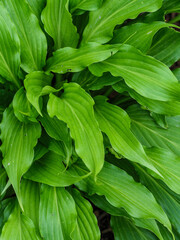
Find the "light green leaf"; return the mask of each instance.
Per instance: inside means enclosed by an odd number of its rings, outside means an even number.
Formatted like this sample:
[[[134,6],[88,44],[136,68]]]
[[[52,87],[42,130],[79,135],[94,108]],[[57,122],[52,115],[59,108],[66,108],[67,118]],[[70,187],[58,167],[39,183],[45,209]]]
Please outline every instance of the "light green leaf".
[[[137,162],[149,168],[157,173],[158,173],[158,171],[151,162],[146,155],[142,146],[138,141],[131,131],[130,128],[130,119],[126,112],[124,110],[117,106],[110,104],[106,101],[107,99],[101,96],[99,96],[95,98],[96,103],[95,106],[95,114],[96,118],[98,121],[100,128],[108,137],[114,150],[128,159],[132,161]]]
[[[69,186],[87,177],[89,174],[88,172],[81,169],[80,168],[80,173],[78,173],[74,172],[73,166],[69,167],[66,171],[66,169],[62,161],[64,160],[62,156],[53,152],[48,152],[50,153],[45,154],[42,158],[35,161],[32,166],[29,170],[24,176],[26,178],[33,181],[43,183],[51,186],[58,187],[62,187]]]
[[[19,121],[23,122],[27,122],[31,121],[33,122],[37,122],[36,118],[38,115],[38,114],[34,107],[31,105],[26,96],[26,93],[23,87],[16,92],[16,93],[13,99],[12,106],[13,104],[14,113],[16,117],[17,117]]]
[[[67,0],[47,0],[47,4],[45,9],[43,10],[41,18],[45,28],[46,32],[53,38],[55,45],[55,49],[57,49],[65,47],[76,47],[78,42],[79,37],[77,31],[76,27],[73,25],[72,21],[72,17],[68,10],[68,5],[69,1]]]
[[[36,228],[37,233],[39,233],[39,212],[40,194],[40,188],[39,184],[22,178],[21,185],[21,193],[23,209],[24,209],[24,214],[32,220]]]
[[[37,142],[37,140],[41,134],[41,126],[37,123],[23,123],[17,120],[14,115],[12,107],[6,109],[3,115],[3,119],[1,125],[1,139],[2,143],[1,150],[3,154],[4,159],[3,160],[3,164],[4,166],[18,198],[19,202],[22,208],[20,190],[20,181],[23,174],[28,170],[31,165],[33,161],[34,153],[33,149]]]
[[[88,11],[93,11],[97,9],[101,6],[103,0],[70,0],[69,3],[70,12],[73,13],[75,12],[76,14],[76,10],[80,10],[78,9]]]
[[[160,222],[164,225],[171,231],[171,226],[169,221],[166,215],[162,209],[157,203],[155,199],[151,193],[145,187],[139,183],[135,182],[133,178],[124,171],[117,167],[105,161],[104,167],[98,175],[95,183],[92,178],[93,177],[89,177],[76,184],[81,190],[88,192],[91,194],[95,193],[99,195],[104,195],[109,202],[109,203],[118,208],[122,207],[133,217],[137,218],[150,219],[154,218]]]
[[[114,35],[112,40],[109,42],[112,44],[122,43],[126,42],[125,43],[133,46],[145,53],[148,51],[151,46],[152,40],[155,34],[162,28],[168,27],[171,26],[171,25],[164,22],[158,21],[150,23],[137,23],[126,26],[114,31]]]
[[[53,53],[53,56],[48,59],[46,69],[47,71],[51,71],[53,72],[62,74],[68,72],[77,72],[81,71],[93,63],[102,61],[106,59],[118,51],[120,45],[101,45],[97,43],[88,43],[83,47],[76,49],[68,47],[61,49],[60,49]]]
[[[93,212],[93,209],[91,205],[86,199],[81,196],[80,191],[79,193],[76,189],[72,189],[68,192],[70,192],[74,200],[76,205],[77,217],[77,224],[72,234],[71,233],[71,238],[74,240],[89,240],[91,239],[96,240],[100,240],[100,231],[98,227],[97,220]]]
[[[6,171],[2,168],[0,168],[0,197],[2,193],[2,192],[4,189],[6,185],[7,177]]]
[[[169,127],[167,128],[169,129],[164,129],[158,126],[155,122],[150,116],[148,112],[144,110],[143,110],[137,105],[133,105],[127,109],[127,111],[131,119],[131,129],[132,131],[138,139],[144,146],[151,147],[156,147],[168,149],[173,152],[177,155],[180,156],[180,128],[175,125],[168,122]]]
[[[23,70],[29,73],[30,72],[38,70],[41,70],[42,68],[45,64],[47,49],[47,45],[46,38],[39,25],[38,19],[36,17],[32,12],[29,6],[25,0],[3,0],[4,4],[6,7],[10,15],[12,20],[16,26],[21,45],[21,62],[22,60],[21,66]]]
[[[21,85],[19,78],[18,80],[18,76],[20,65],[20,43],[18,35],[15,27],[9,16],[9,15],[2,2],[0,2],[0,13],[1,11],[0,20],[0,43],[1,41],[0,48],[0,73],[2,76],[4,78],[11,82],[12,82],[19,88]]]
[[[145,150],[147,154],[153,163],[156,168],[157,168],[164,178],[162,179],[172,190],[178,194],[180,194],[180,184],[179,186],[180,178],[180,158],[170,151],[166,149],[162,149],[153,147],[154,148],[146,148]]]
[[[4,225],[0,239],[3,240],[31,240],[31,239],[35,240],[39,240],[40,239],[36,234],[34,225],[30,218],[22,214],[18,205],[17,203],[16,206],[5,225]]]
[[[164,101],[179,101],[180,99],[179,94],[180,96],[180,85],[175,77],[168,67],[155,59],[151,57],[145,55],[133,47],[129,45],[122,45],[118,53],[117,53],[108,59],[103,62],[94,64],[89,67],[90,71],[97,76],[102,76],[103,72],[109,71],[113,76],[119,76],[123,77],[127,85],[132,88],[141,95],[151,99],[159,100]]]
[[[54,92],[59,91],[51,87],[51,83],[53,76],[54,75],[49,74],[49,75],[43,72],[37,71],[38,72],[33,72],[27,75],[26,76],[24,83],[27,93],[27,98],[29,101],[34,107],[38,112],[41,116],[42,115],[39,102],[41,96]]]
[[[129,239],[138,240],[154,240],[158,239],[152,236],[147,235],[147,233],[141,229],[137,228],[132,221],[124,217],[116,217],[112,216],[111,219],[111,224],[115,238],[117,240],[131,240]]]
[[[70,193],[63,188],[59,188],[51,187],[46,185],[42,185],[41,191],[39,219],[40,221],[40,229],[42,237],[47,240],[71,240],[70,236],[74,229],[76,225],[76,219],[77,215],[76,210],[75,203]]]
[[[156,180],[146,172],[143,168],[136,164],[136,168],[138,171],[138,172],[140,175],[141,182],[150,190],[156,199],[157,201],[162,207],[169,218],[171,222],[178,232],[180,233],[180,224],[179,220],[180,216],[180,205],[179,203],[174,196],[161,185],[160,181]]]
[[[114,90],[120,93],[122,92],[122,90],[123,88],[123,91],[127,91],[131,97],[137,101],[138,103],[142,105],[144,109],[150,110],[155,113],[160,114],[169,115],[171,116],[180,115],[180,102],[176,101],[160,101],[144,97],[145,96],[142,96],[135,91],[129,87],[122,81],[120,82],[119,82],[114,85],[113,86]]]
[[[180,82],[180,68],[177,68],[173,70],[174,75],[175,75],[179,82]]]
[[[41,20],[41,13],[44,8],[46,4],[46,0],[27,0],[28,3],[31,8],[31,9],[38,19]]]
[[[107,1],[103,1],[102,7],[95,11],[90,13],[89,16],[89,22],[84,31],[82,43],[92,42],[105,43],[109,41],[112,37],[113,35],[113,31],[115,26],[121,24],[127,19],[133,19],[137,17],[141,12],[149,11],[152,12],[157,10],[161,7],[162,1],[160,0],[147,0],[143,1],[135,0],[105,0]]]
[[[172,29],[162,29],[162,30],[158,32],[155,36],[153,40],[153,43],[147,54],[152,56],[165,64],[170,67],[171,66],[177,61],[180,59],[180,32],[178,32]]]
[[[64,121],[70,129],[70,133],[75,142],[75,149],[77,153],[82,159],[91,172],[95,175],[100,172],[104,162],[104,153],[103,138],[101,133],[97,122],[94,116],[94,112],[93,108],[94,102],[90,95],[85,92],[78,84],[74,83],[68,83],[64,85],[64,93],[59,98],[51,94],[50,97],[47,108],[50,116],[51,117],[57,116],[58,119]]]

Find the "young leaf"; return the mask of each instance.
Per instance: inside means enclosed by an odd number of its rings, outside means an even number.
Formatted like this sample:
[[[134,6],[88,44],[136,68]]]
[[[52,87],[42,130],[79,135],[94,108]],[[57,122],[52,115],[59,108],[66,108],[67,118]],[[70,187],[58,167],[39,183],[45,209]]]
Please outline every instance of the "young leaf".
[[[76,225],[76,219],[77,215],[76,210],[75,203],[70,193],[63,188],[59,188],[51,187],[46,185],[42,185],[41,189],[40,208],[39,216],[40,224],[40,229],[42,237],[47,240],[53,240],[51,239],[62,240],[71,240],[70,236],[74,229]]]
[[[164,101],[180,101],[179,93],[180,95],[180,85],[175,77],[168,67],[155,59],[151,57],[145,55],[133,47],[129,45],[122,45],[118,53],[114,54],[111,58],[108,59],[103,62],[94,64],[89,67],[89,69],[94,75],[98,76],[102,76],[103,72],[109,71],[113,76],[119,76],[123,77],[127,85],[132,88],[141,95],[152,99]]]
[[[148,0],[143,1],[135,0],[105,0],[107,1],[103,1],[102,7],[95,11],[90,13],[89,18],[89,22],[84,31],[82,43],[92,42],[105,43],[109,41],[112,37],[113,33],[113,30],[115,26],[121,24],[127,19],[131,19],[135,18],[142,12],[148,11],[152,12],[155,11],[161,7],[162,0]]]
[[[111,144],[115,151],[122,155],[128,159],[139,163],[151,169],[157,173],[158,173],[158,171],[153,165],[146,155],[142,146],[138,141],[133,134],[130,129],[130,119],[126,112],[120,108],[114,105],[110,104],[106,102],[106,98],[101,96],[99,96],[95,98],[96,103],[95,106],[95,115],[98,121],[101,130],[106,133],[110,140]]]
[[[120,45],[101,45],[97,43],[88,43],[83,47],[76,49],[68,47],[61,49],[60,49],[53,53],[53,56],[48,59],[46,69],[47,71],[51,71],[53,72],[62,74],[68,72],[78,72],[84,69],[91,64],[96,62],[100,62],[106,59],[118,51]]]
[[[1,11],[0,20],[0,43],[1,41],[0,48],[0,75],[4,78],[11,82],[12,82],[17,86],[15,87],[20,87],[21,85],[19,78],[18,80],[18,76],[20,65],[20,43],[18,35],[15,27],[9,16],[9,15],[2,2],[0,2],[0,13]]]
[[[21,47],[21,61],[22,61],[21,65],[22,69],[28,73],[33,72],[31,71],[41,70],[45,63],[47,51],[47,45],[46,38],[39,25],[38,19],[36,17],[32,12],[29,6],[25,0],[3,0],[3,2],[7,9],[10,15],[12,20],[16,26],[17,31],[20,39]]]
[[[1,150],[3,154],[4,159],[3,160],[3,164],[5,168],[9,178],[12,184],[18,198],[19,202],[22,208],[22,204],[20,192],[20,181],[23,174],[28,170],[31,165],[33,161],[34,153],[33,149],[37,142],[37,140],[41,134],[41,126],[37,123],[23,123],[18,121],[14,115],[12,107],[6,109],[3,115],[3,120],[1,124],[1,137],[2,143]]]
[[[8,220],[4,226],[2,232],[0,240],[23,240],[27,239],[39,240],[41,239],[37,236],[34,225],[31,219],[21,213],[20,208],[16,202],[16,206],[14,210],[10,216]]]
[[[73,13],[75,12],[76,14],[76,10],[94,11],[94,10],[98,9],[101,5],[103,0],[70,0],[69,3],[70,12]]]
[[[101,133],[97,122],[94,116],[93,106],[94,102],[90,95],[85,92],[78,84],[74,83],[64,84],[64,93],[59,98],[52,94],[51,95],[47,106],[50,117],[57,116],[58,119],[64,121],[70,129],[70,133],[75,142],[75,148],[77,153],[82,159],[91,172],[95,175],[99,173],[103,165],[104,161],[104,153],[103,138]]]
[[[47,4],[41,15],[42,21],[44,24],[45,29],[48,34],[53,38],[55,45],[55,49],[57,49],[65,47],[76,47],[78,42],[79,37],[77,33],[76,27],[73,24],[71,15],[68,10],[68,5],[69,1],[67,0],[47,0]]]
[[[97,220],[93,212],[93,209],[91,205],[86,199],[81,196],[80,191],[79,193],[76,189],[72,189],[69,191],[75,202],[77,214],[77,224],[74,230],[71,235],[71,238],[74,240],[90,240],[88,239],[99,240],[100,238],[100,231],[98,227]]]

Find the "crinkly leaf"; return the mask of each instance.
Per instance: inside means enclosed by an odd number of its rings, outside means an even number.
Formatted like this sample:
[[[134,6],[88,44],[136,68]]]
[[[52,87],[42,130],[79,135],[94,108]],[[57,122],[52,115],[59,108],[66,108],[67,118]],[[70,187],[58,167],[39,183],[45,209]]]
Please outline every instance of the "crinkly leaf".
[[[1,150],[3,154],[3,164],[4,166],[18,198],[20,204],[22,208],[20,189],[20,181],[22,176],[29,168],[33,162],[34,152],[33,148],[37,144],[37,140],[41,134],[41,126],[37,123],[25,123],[18,121],[13,112],[12,107],[8,107],[5,111],[3,115],[3,119],[1,125],[1,139],[2,143]]]
[[[98,10],[94,11],[89,14],[89,22],[84,31],[82,43],[92,42],[105,43],[109,41],[112,37],[113,35],[113,31],[115,26],[121,24],[127,19],[131,19],[135,18],[142,12],[147,12],[145,11],[152,12],[157,10],[161,7],[162,1],[160,0],[146,0],[142,1],[136,0],[106,0]]]
[[[104,153],[103,138],[97,122],[95,118],[93,108],[94,102],[90,95],[85,92],[78,84],[74,83],[68,83],[64,85],[64,92],[59,98],[52,94],[51,93],[50,97],[47,108],[48,108],[48,112],[51,117],[57,116],[58,119],[64,121],[70,129],[70,133],[75,142],[75,149],[77,153],[82,159],[91,172],[95,175],[100,172],[104,162]]]
[[[76,47],[78,42],[79,37],[76,28],[73,24],[72,21],[72,17],[68,10],[68,8],[69,0],[47,0],[47,4],[44,10],[43,10],[41,18],[42,18],[42,22],[44,23],[44,27],[47,33],[53,38],[55,45],[55,49],[57,49],[65,47]]]
[[[40,208],[39,215],[39,219],[40,231],[43,238],[49,240],[55,239],[58,240],[71,240],[70,236],[74,229],[76,225],[76,218],[77,216],[75,204],[73,198],[68,191],[63,188],[59,188],[51,187],[46,185],[42,185],[41,189]]]
[[[46,69],[47,71],[51,71],[53,72],[62,74],[68,72],[77,72],[81,71],[93,63],[100,62],[106,59],[118,51],[120,45],[101,45],[97,43],[89,43],[84,46],[78,49],[76,49],[68,47],[61,49],[60,49],[53,53],[53,56],[48,59]]]
[[[180,85],[176,78],[166,65],[149,56],[144,55],[139,51],[133,47],[129,45],[122,45],[118,53],[114,54],[113,56],[106,60],[100,63],[93,64],[89,68],[92,73],[97,76],[102,76],[103,72],[109,71],[113,76],[119,76],[123,77],[127,85],[138,93],[148,98],[163,101],[180,101]]]
[[[14,24],[10,18],[10,17],[2,2],[0,2],[0,13],[1,11],[0,20],[0,43],[1,41],[0,48],[0,75],[4,78],[11,82],[12,82],[17,86],[15,87],[20,87],[21,85],[19,78],[18,80],[18,76],[20,65],[20,43],[18,35],[15,27]]]
[[[108,137],[114,150],[128,159],[139,163],[149,168],[157,173],[158,173],[158,171],[153,165],[146,155],[142,146],[140,143],[133,134],[130,129],[130,119],[126,112],[124,110],[117,106],[110,104],[106,101],[107,99],[101,96],[99,96],[95,98],[96,103],[95,106],[95,114],[96,118],[98,121],[100,128]]]
[[[33,71],[40,70],[41,70],[45,63],[47,51],[47,45],[46,38],[44,34],[39,25],[38,19],[37,18],[32,12],[29,6],[25,0],[5,0],[1,1],[3,2],[7,9],[9,13],[12,20],[16,26],[17,31],[20,39],[21,49],[21,66],[23,70],[29,73]]]

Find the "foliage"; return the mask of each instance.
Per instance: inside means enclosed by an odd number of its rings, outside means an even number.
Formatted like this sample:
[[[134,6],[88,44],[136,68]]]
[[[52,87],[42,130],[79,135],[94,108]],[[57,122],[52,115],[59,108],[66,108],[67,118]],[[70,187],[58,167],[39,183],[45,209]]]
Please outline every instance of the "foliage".
[[[93,212],[92,204],[100,208],[111,215],[111,225],[115,239],[128,240],[157,240],[180,239],[180,106],[179,68],[173,72],[169,69],[180,57],[180,34],[174,24],[165,22],[165,14],[180,11],[180,1],[174,0],[105,0],[0,0],[0,142],[0,240],[33,240],[37,239],[52,240],[99,240],[101,236],[96,217]]]

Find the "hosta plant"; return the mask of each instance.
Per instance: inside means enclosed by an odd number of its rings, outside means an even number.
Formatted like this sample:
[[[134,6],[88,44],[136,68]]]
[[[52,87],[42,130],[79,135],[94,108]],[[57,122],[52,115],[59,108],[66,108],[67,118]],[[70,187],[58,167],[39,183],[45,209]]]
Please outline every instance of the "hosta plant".
[[[93,209],[94,205],[111,215],[110,223],[115,239],[128,240],[180,240],[180,85],[178,81],[180,74],[179,69],[172,70],[171,66],[180,59],[180,34],[174,20],[170,22],[165,21],[165,14],[180,12],[180,0],[32,0],[0,0],[0,142],[0,240],[97,240],[102,238]]]

